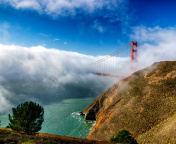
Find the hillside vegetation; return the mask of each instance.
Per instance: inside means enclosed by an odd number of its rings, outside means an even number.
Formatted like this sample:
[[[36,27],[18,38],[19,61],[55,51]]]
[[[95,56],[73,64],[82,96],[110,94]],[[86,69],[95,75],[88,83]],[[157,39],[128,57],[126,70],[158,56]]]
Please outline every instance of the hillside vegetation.
[[[91,140],[76,138],[67,136],[51,135],[53,134],[40,133],[35,136],[30,135],[26,135],[18,133],[7,128],[0,128],[0,144],[112,144],[108,142],[95,141],[91,141]]]
[[[126,78],[115,84],[109,89],[99,97],[90,105],[82,112],[85,114],[86,119],[96,120],[97,122],[88,137],[88,139],[101,140],[109,141],[111,137],[115,137],[117,133],[123,129],[128,130],[136,139],[138,143],[169,143],[173,143],[176,139],[176,61],[166,61],[162,62],[155,63],[149,67],[134,73],[130,76]]]

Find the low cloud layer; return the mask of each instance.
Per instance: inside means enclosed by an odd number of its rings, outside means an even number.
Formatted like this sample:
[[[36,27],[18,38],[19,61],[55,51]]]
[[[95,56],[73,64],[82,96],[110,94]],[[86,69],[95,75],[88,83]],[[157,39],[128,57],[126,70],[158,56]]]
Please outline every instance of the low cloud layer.
[[[118,79],[114,79],[95,75],[91,72],[102,72],[104,69],[104,65],[95,66],[90,64],[92,62],[103,57],[98,55],[97,57],[86,55],[81,54],[74,52],[63,51],[56,49],[48,49],[42,46],[30,47],[30,48],[13,45],[4,45],[0,44],[0,109],[0,113],[4,112],[14,105],[18,104],[27,100],[31,100],[36,101],[40,103],[45,104],[52,102],[56,102],[62,100],[62,99],[84,97],[94,97],[99,95],[103,92],[114,83]],[[122,62],[116,69],[116,72],[122,68],[124,63],[128,62],[128,58],[115,58],[114,62],[111,60],[107,62],[108,70],[103,72],[108,72],[110,73],[115,71],[112,67],[114,63]]]

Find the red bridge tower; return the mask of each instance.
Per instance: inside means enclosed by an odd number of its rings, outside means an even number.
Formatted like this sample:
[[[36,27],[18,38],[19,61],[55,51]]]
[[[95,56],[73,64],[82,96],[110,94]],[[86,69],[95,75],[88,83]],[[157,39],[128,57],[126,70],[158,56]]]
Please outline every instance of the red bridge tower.
[[[133,42],[132,40],[131,45],[131,61],[135,60],[136,62],[137,58],[137,42]],[[133,49],[133,47],[135,44],[135,49]]]

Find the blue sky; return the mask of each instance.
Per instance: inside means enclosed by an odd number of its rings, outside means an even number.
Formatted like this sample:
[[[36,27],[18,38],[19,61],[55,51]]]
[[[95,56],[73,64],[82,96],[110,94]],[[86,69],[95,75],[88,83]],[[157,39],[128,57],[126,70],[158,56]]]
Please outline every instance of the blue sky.
[[[105,55],[114,51],[132,40],[134,40],[132,36],[136,27],[140,26],[153,28],[157,26],[162,29],[171,27],[175,29],[176,23],[175,17],[176,11],[175,7],[176,5],[176,1],[172,0],[131,0],[59,0],[0,0],[0,43],[7,45],[18,45],[28,47],[41,45],[47,48],[54,48],[69,51],[73,51],[89,55]]]

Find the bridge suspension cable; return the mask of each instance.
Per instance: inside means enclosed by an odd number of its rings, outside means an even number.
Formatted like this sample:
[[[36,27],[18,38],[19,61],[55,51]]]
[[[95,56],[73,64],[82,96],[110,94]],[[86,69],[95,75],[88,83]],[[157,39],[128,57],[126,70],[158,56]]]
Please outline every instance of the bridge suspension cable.
[[[131,61],[135,61],[136,63],[137,59],[137,47],[138,43],[136,42],[130,41],[132,42],[130,42],[124,46],[110,54],[96,61],[91,63],[90,65],[92,65],[91,67],[93,68],[91,73],[102,76],[106,76],[122,78],[125,76],[119,75],[118,76],[119,71],[118,73],[118,63],[119,59],[115,56],[118,54],[122,52],[131,47]],[[139,45],[141,45],[140,43]]]
[[[90,64],[96,64],[96,63],[99,63],[104,61],[118,54],[121,52],[125,50],[131,46],[129,44],[132,42],[129,43],[112,53]],[[129,45],[129,46],[128,45]]]

